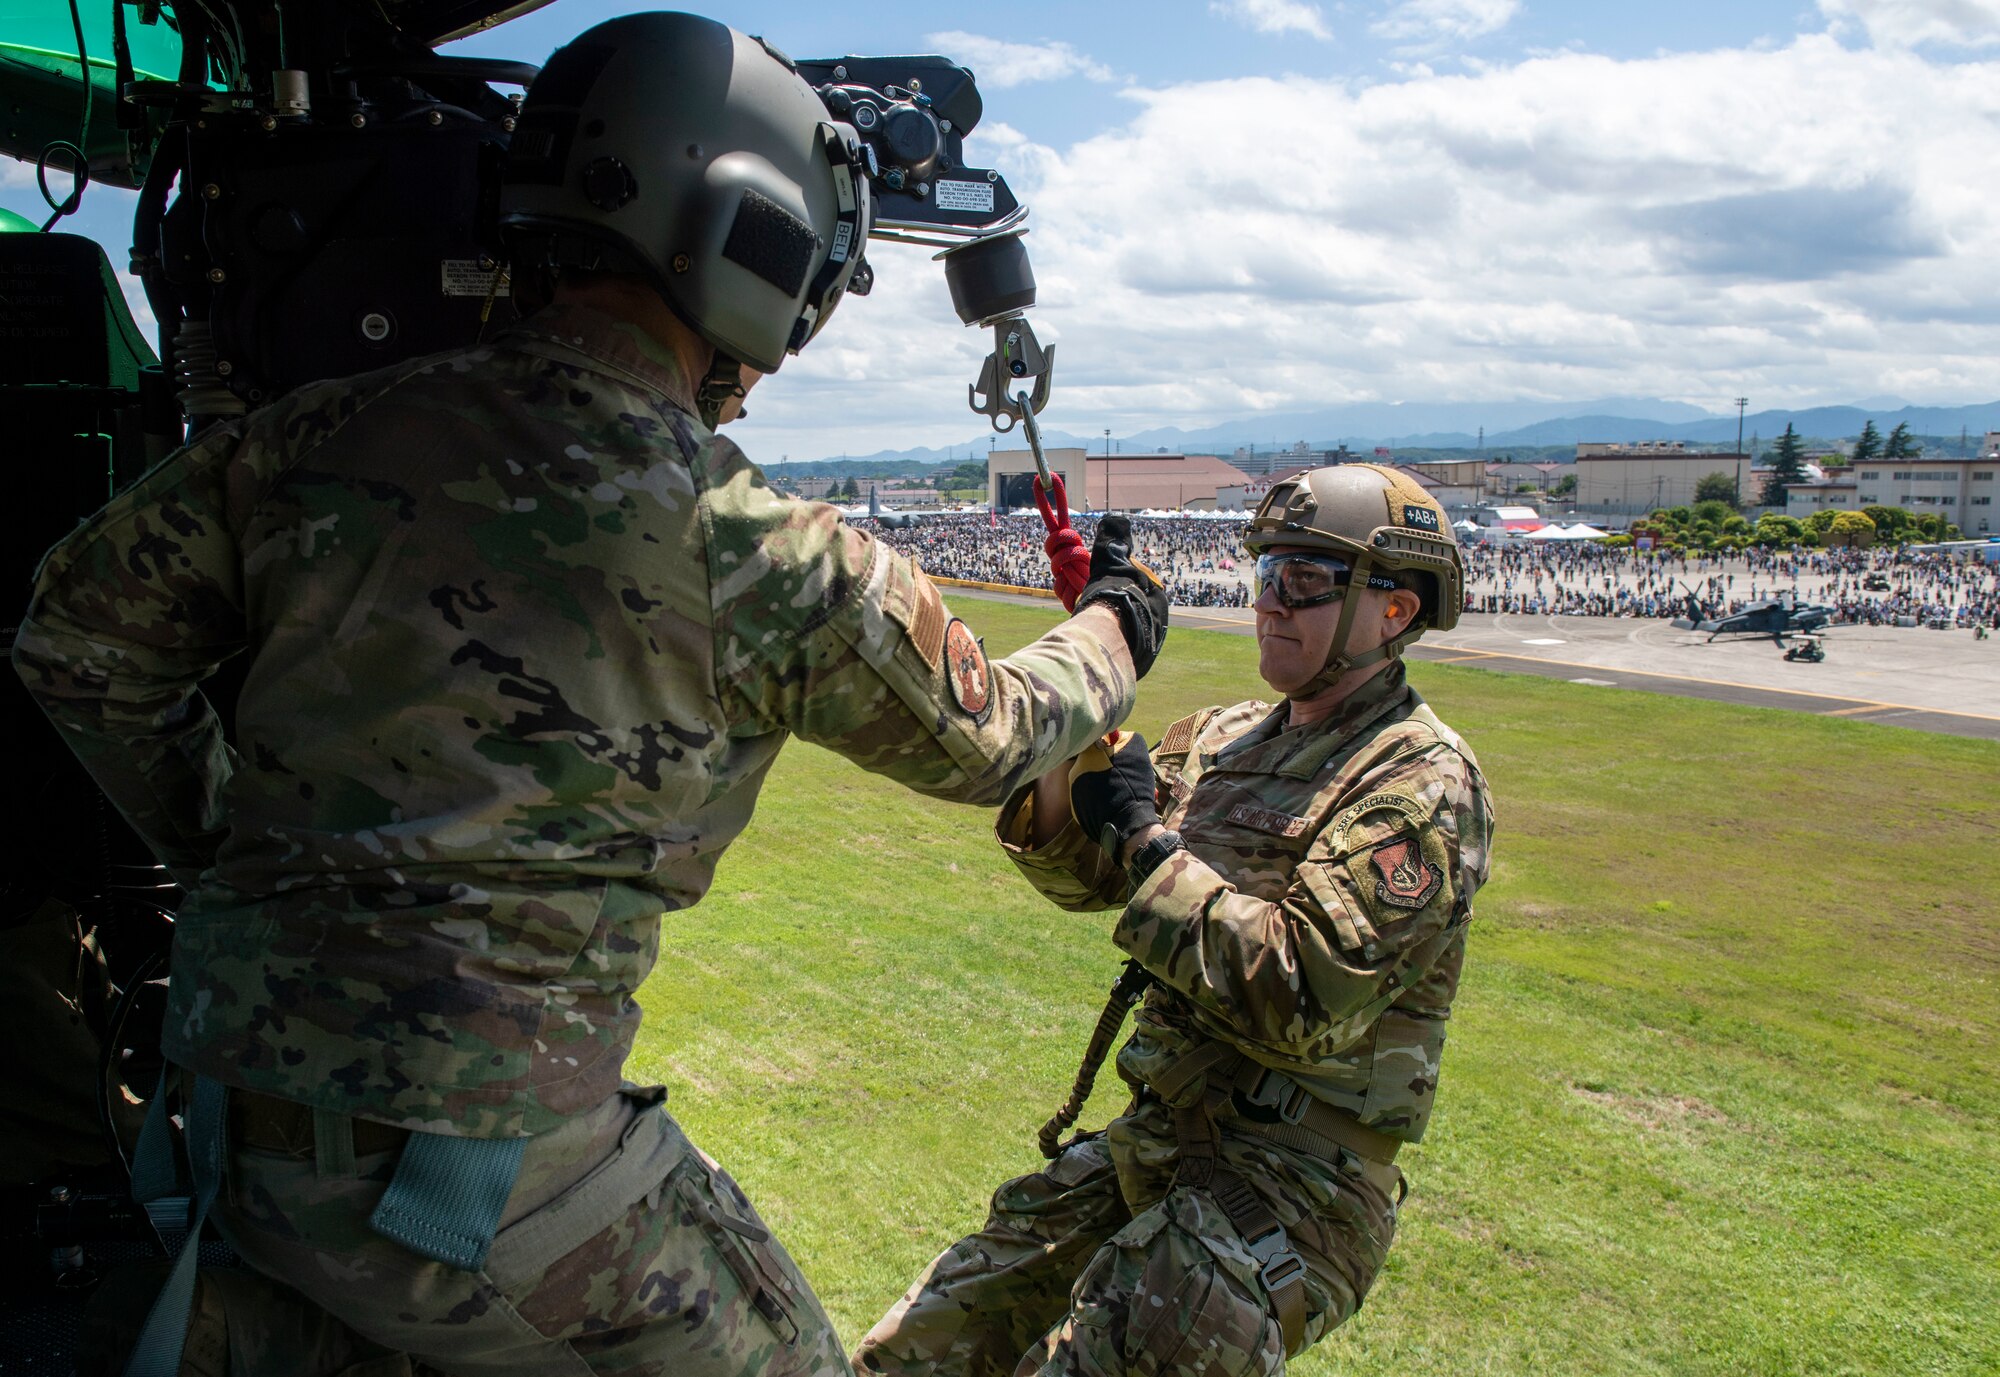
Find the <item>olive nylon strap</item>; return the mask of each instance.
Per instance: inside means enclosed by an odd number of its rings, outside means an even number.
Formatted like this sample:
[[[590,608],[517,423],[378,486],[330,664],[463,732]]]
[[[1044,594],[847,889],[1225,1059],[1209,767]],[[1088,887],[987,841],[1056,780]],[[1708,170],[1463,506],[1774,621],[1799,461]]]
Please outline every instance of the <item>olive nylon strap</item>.
[[[1132,1007],[1153,979],[1140,963],[1134,960],[1127,962],[1123,971],[1115,982],[1090,1038],[1069,1097],[1057,1112],[1038,1132],[1038,1147],[1046,1159],[1054,1160],[1062,1151],[1061,1136],[1079,1117],[1110,1048]]]

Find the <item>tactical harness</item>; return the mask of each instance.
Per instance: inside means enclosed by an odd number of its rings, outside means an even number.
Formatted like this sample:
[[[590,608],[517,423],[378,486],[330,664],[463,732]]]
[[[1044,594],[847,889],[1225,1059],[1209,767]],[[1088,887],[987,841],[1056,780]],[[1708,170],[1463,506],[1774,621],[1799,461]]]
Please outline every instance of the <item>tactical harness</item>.
[[[1392,1165],[1402,1143],[1314,1096],[1285,1074],[1257,1063],[1227,1044],[1206,1040],[1149,1082],[1145,1092],[1172,1107],[1178,1152],[1174,1185],[1205,1193],[1223,1212],[1255,1261],[1288,1356],[1299,1352],[1305,1332],[1305,1264],[1281,1222],[1240,1174],[1222,1165],[1219,1117],[1237,1128],[1321,1160],[1337,1163],[1343,1150],[1359,1159],[1373,1182],[1386,1191],[1393,1184],[1400,1200],[1401,1182]],[[1068,1099],[1039,1132],[1038,1145],[1044,1157],[1053,1160],[1063,1151],[1061,1136],[1079,1117],[1112,1044],[1130,1012],[1156,979],[1136,960],[1126,963],[1094,1028]],[[1177,1103],[1197,1080],[1206,1078],[1202,1091],[1187,1104]]]
[[[424,1257],[469,1271],[486,1268],[500,1220],[516,1180],[527,1139],[475,1139],[410,1131],[391,1180],[369,1222],[374,1231]],[[164,1204],[189,1195],[186,1232],[169,1276],[156,1298],[125,1368],[125,1377],[169,1377],[178,1372],[192,1309],[201,1231],[220,1188],[226,1170],[230,1092],[223,1083],[206,1076],[192,1076],[192,1092],[182,1110],[188,1171],[183,1173],[174,1153],[165,1085],[153,1099],[134,1156],[131,1191],[141,1204]],[[351,1168],[352,1140],[332,1131],[343,1119],[330,1111],[312,1111],[316,1144],[348,1143],[343,1153]],[[568,1242],[574,1247],[590,1235],[586,1232]]]

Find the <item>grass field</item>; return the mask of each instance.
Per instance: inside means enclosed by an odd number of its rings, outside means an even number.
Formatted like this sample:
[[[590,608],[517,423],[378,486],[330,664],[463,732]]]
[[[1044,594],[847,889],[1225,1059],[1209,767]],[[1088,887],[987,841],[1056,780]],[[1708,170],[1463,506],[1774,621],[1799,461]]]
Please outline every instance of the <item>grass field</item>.
[[[1361,1315],[1293,1367],[1305,1373],[1996,1373],[2000,1361],[2000,745],[1821,718],[1420,664],[1413,680],[1478,751],[1497,796],[1496,873],[1482,894],[1429,1141],[1402,1159],[1414,1186],[1389,1265]],[[804,1265],[851,1345],[941,1246],[977,1222],[993,1185],[1039,1164],[1033,1132],[1063,1095],[1118,958],[1107,915],[1067,916],[1041,904],[990,843],[990,814],[906,795],[816,748],[794,745],[777,766],[747,839],[726,857],[712,898],[667,928],[633,1076],[667,1082],[681,1122],[737,1175]],[[1256,689],[1251,639],[1177,630],[1133,720],[1148,735],[1193,708]],[[1051,624],[1042,609],[963,604],[995,654]],[[1099,1125],[1123,1100],[1108,1071],[1084,1122]]]

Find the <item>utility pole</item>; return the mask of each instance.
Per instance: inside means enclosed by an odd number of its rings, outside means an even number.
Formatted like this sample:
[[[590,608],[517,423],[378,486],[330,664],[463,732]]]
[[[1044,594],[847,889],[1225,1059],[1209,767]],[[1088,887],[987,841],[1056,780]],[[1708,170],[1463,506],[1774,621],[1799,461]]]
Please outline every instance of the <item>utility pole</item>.
[[[1743,445],[1742,434],[1748,398],[1739,397],[1734,399],[1739,411],[1739,424],[1736,451],[1735,505],[1740,509],[1742,505],[1742,490],[1741,486]]]

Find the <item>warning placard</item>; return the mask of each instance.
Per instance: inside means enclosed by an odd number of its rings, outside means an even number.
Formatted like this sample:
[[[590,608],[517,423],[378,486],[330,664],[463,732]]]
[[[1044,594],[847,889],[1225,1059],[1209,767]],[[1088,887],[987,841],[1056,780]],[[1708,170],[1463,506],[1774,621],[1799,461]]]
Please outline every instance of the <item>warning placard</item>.
[[[952,181],[940,180],[935,185],[935,202],[939,209],[991,213],[995,206],[995,189],[992,183],[984,181]]]
[[[441,293],[448,297],[486,297],[490,294],[503,295],[508,291],[509,281],[504,265],[496,265],[473,259],[441,259]],[[495,283],[496,273],[498,277],[497,289]]]

